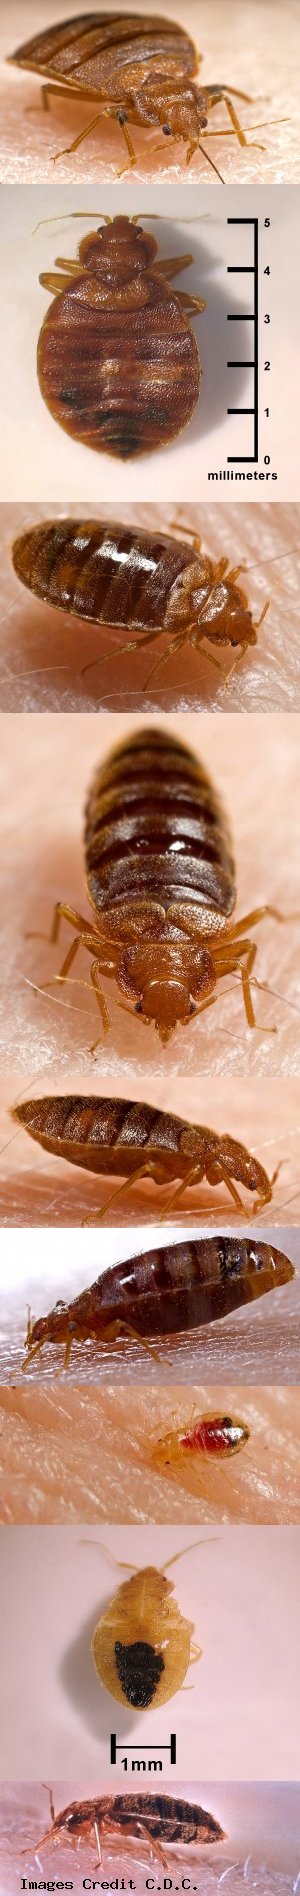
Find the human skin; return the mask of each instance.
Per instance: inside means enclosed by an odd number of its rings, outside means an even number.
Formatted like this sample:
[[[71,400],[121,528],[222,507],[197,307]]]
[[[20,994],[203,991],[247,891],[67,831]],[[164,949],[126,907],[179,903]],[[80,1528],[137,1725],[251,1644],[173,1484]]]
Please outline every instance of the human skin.
[[[201,141],[206,158],[196,151],[187,170],[185,143],[173,144],[158,131],[130,128],[138,160],[132,177],[143,180],[162,177],[172,180],[186,177],[206,182],[215,181],[208,156],[216,163],[225,182],[293,181],[299,176],[297,128],[297,11],[293,0],[288,0],[283,12],[280,0],[272,0],[272,31],[268,0],[242,0],[225,0],[202,0],[201,8],[192,0],[187,0],[183,9],[180,0],[165,0],[162,14],[185,26],[203,54],[197,84],[221,83],[249,93],[251,102],[233,101],[249,140],[246,150],[230,132],[230,122],[224,103],[209,115],[208,131],[214,135]],[[97,105],[57,97],[50,100],[50,114],[41,111],[41,80],[33,74],[11,67],[4,62],[22,43],[42,28],[39,0],[10,0],[9,14],[2,4],[1,35],[1,177],[7,181],[51,182],[90,181],[116,180],[126,162],[126,151],[118,126],[104,119],[74,154],[60,157],[53,172],[53,156],[82,132],[96,112]],[[45,25],[66,19],[66,0],[49,0]],[[73,0],[73,16],[82,13],[81,0]],[[134,12],[144,12],[143,0],[135,0]],[[129,12],[128,0],[121,0],[122,10]]]
[[[219,984],[216,1003],[175,1033],[164,1048],[154,1026],[144,1024],[119,1003],[123,1000],[114,981],[103,979],[112,1029],[105,1034],[90,984],[90,956],[81,948],[65,985],[54,982],[73,939],[73,929],[63,920],[57,947],[49,944],[55,902],[61,899],[85,915],[91,913],[85,887],[82,830],[85,799],[95,769],[107,759],[112,747],[134,734],[141,723],[124,715],[37,715],[30,720],[25,713],[0,719],[2,832],[1,859],[1,911],[4,919],[0,1064],[3,1103],[14,1105],[19,1095],[72,1091],[110,1092],[143,1099],[222,1131],[227,1120],[227,1130],[254,1148],[271,1171],[282,1153],[276,1145],[276,1119],[282,1117],[283,1134],[290,1117],[282,1104],[296,1083],[300,1065],[298,820],[299,798],[299,717],[224,717],[221,721],[209,713],[200,724],[193,716],[159,717],[159,728],[195,749],[220,794],[231,824],[237,875],[237,919],[266,903],[276,907],[287,921],[284,926],[270,916],[246,932],[258,945],[251,992],[257,1024],[254,1030],[247,1026],[239,976],[227,977]],[[267,1115],[256,1094],[255,1080],[282,1076],[282,1101],[272,1087]],[[237,1076],[253,1081],[252,1105],[246,1112],[247,1088],[243,1105],[235,1084]],[[42,1154],[21,1135],[29,1166],[40,1169]],[[225,1085],[226,1119],[218,1087],[209,1094],[205,1076],[221,1078]],[[284,1174],[276,1200],[278,1207],[289,1195]],[[84,1175],[74,1186],[79,1200],[84,1194]],[[228,1107],[230,1082],[234,1082],[230,1111]],[[275,1136],[275,1147],[263,1152]],[[256,973],[264,991],[255,986]],[[90,1050],[99,1033],[95,1054]]]
[[[213,1814],[227,1834],[227,1840],[213,1847],[205,1846],[189,1854],[187,1847],[182,1853],[182,1872],[199,1866],[203,1896],[210,1896],[225,1870],[228,1896],[239,1896],[243,1872],[247,1882],[250,1896],[292,1896],[298,1865],[299,1794],[297,1784],[211,1783],[203,1782],[177,1784],[176,1795],[200,1803]],[[38,1841],[50,1827],[48,1791],[39,1783],[5,1782],[1,1791],[1,1847],[6,1896],[19,1896],[21,1864],[23,1875],[71,1876],[76,1896],[81,1890],[85,1863],[87,1871],[92,1872],[96,1859],[95,1837],[80,1846],[77,1854],[75,1847],[66,1847],[62,1839],[44,1848],[37,1861],[35,1852]],[[87,1781],[59,1781],[52,1786],[55,1814],[67,1807],[69,1803],[107,1793],[107,1786],[99,1782],[99,1778]],[[145,1849],[140,1838],[139,1844],[131,1845],[130,1854],[135,1884],[141,1892],[146,1884],[139,1876],[139,1864],[144,1862]],[[106,1841],[104,1849],[104,1874],[110,1859],[117,1871],[121,1839],[113,1842]],[[111,1787],[111,1794],[127,1791],[118,1771]],[[178,1869],[181,1853],[175,1847],[170,1853],[170,1870]],[[125,1873],[129,1874],[128,1853],[122,1838],[121,1858]],[[161,1788],[168,1796],[174,1796],[174,1783],[168,1779]],[[151,1863],[157,1888],[158,1865]],[[25,1847],[27,1856],[20,1857]]]
[[[297,503],[236,504],[229,502],[180,507],[124,504],[98,506],[71,504],[2,504],[0,511],[0,705],[4,711],[88,712],[102,710],[135,712],[216,710],[220,713],[295,711],[300,706],[299,601],[300,508]],[[231,669],[242,654],[229,647],[205,643],[196,653],[189,644],[162,665],[147,690],[146,681],[157,658],[166,659],[169,641],[166,635],[136,653],[126,652],[126,633],[89,624],[43,603],[20,583],[14,571],[11,554],[13,540],[44,520],[62,517],[112,519],[115,515],[123,524],[142,529],[184,535],[184,526],[200,536],[202,549],[215,563],[226,557],[233,568],[240,564],[245,568],[238,581],[249,602],[255,623],[269,599],[269,610],[257,634],[257,644],[247,649],[232,676]],[[221,667],[221,675],[215,670],[214,658]]]
[[[0,1387],[0,1521],[2,1525],[96,1524],[107,1521],[125,1523],[232,1523],[243,1522],[294,1525],[299,1519],[299,1388],[246,1387],[242,1384],[182,1387],[109,1385],[104,1389],[72,1386],[72,1374],[58,1382],[57,1357],[55,1352],[55,1385],[52,1365],[42,1372],[48,1381],[41,1383],[41,1369],[35,1361],[35,1372],[28,1386]],[[194,1419],[208,1413],[241,1417],[251,1432],[241,1452],[223,1460],[191,1450],[185,1451],[185,1462],[166,1465],[153,1459],[165,1436],[190,1429]]]

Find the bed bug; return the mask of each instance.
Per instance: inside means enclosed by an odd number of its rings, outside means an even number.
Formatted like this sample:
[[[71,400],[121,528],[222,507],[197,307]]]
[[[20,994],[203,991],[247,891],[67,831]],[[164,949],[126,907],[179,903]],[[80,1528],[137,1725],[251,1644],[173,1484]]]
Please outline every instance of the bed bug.
[[[169,1867],[165,1852],[169,1845],[194,1845],[224,1841],[226,1834],[212,1815],[197,1804],[164,1794],[104,1795],[71,1804],[55,1815],[53,1796],[49,1787],[51,1826],[36,1846],[38,1850],[48,1844],[62,1846],[68,1841],[77,1848],[81,1841],[89,1846],[91,1835],[95,1835],[97,1851],[97,1867],[102,1864],[103,1846],[108,1850],[110,1841],[125,1847],[140,1839],[148,1843],[152,1855],[157,1857],[165,1869]]]
[[[198,1460],[203,1461],[203,1457],[218,1459],[228,1458],[240,1451],[249,1439],[250,1431],[248,1426],[240,1417],[210,1413],[198,1416],[197,1412],[187,1429],[183,1424],[169,1429],[165,1436],[158,1439],[151,1447],[150,1456],[152,1463],[160,1470],[182,1475],[183,1481],[187,1465],[191,1462],[193,1476],[197,1471]]]
[[[56,981],[65,981],[81,944],[93,957],[89,978],[98,1003],[104,1032],[111,1026],[100,977],[114,978],[122,1001],[142,1022],[154,1025],[164,1046],[178,1027],[185,1026],[218,999],[217,985],[226,975],[240,975],[247,1023],[252,1030],[256,1026],[250,982],[257,950],[247,931],[268,915],[280,922],[285,919],[276,908],[266,905],[251,909],[239,922],[231,921],[236,899],[232,846],[226,818],[215,790],[197,756],[167,731],[149,725],[117,746],[97,770],[88,796],[85,825],[85,853],[88,894],[95,918],[90,921],[66,902],[56,903],[50,941],[56,945],[62,917],[77,931]]]
[[[98,1279],[68,1304],[59,1301],[49,1314],[33,1322],[29,1314],[24,1368],[49,1343],[65,1345],[64,1368],[68,1367],[73,1343],[93,1339],[100,1350],[108,1343],[127,1337],[143,1343],[146,1338],[183,1333],[224,1318],[235,1309],[290,1281],[295,1269],[285,1254],[260,1240],[219,1235],[210,1239],[193,1239],[152,1249],[103,1271]]]
[[[200,366],[198,349],[188,316],[204,311],[204,300],[171,287],[171,279],[193,261],[192,255],[157,260],[157,242],[153,235],[144,231],[137,218],[120,215],[104,219],[104,225],[80,241],[78,260],[56,259],[61,271],[41,273],[40,282],[56,298],[48,310],[38,339],[37,366],[41,393],[54,419],[75,439],[93,449],[127,459],[165,447],[179,435],[191,419],[200,391]]]
[[[195,81],[200,62],[196,48],[186,31],[170,20],[151,15],[118,12],[85,14],[48,28],[20,47],[11,57],[9,63],[44,76],[47,82],[42,88],[42,101],[47,109],[50,95],[97,103],[98,108],[85,128],[65,151],[55,154],[57,158],[75,150],[104,117],[117,120],[127,148],[126,170],[137,162],[128,124],[159,129],[165,137],[185,142],[187,164],[199,148],[222,182],[220,171],[201,142],[201,134],[207,134],[208,113],[223,100],[229,115],[231,129],[243,147],[247,142],[230,95],[249,102],[249,96],[230,85],[212,84],[199,88]]]
[[[13,567],[20,581],[47,604],[94,624],[126,629],[128,640],[121,650],[107,652],[97,663],[103,664],[106,658],[150,647],[164,632],[167,640],[165,651],[157,661],[150,676],[188,643],[199,652],[204,640],[219,646],[229,643],[234,648],[240,647],[239,663],[247,648],[257,643],[257,633],[268,608],[267,602],[257,622],[253,620],[245,593],[236,582],[242,567],[231,568],[226,558],[215,561],[201,551],[201,537],[185,527],[173,534],[123,526],[113,520],[61,518],[57,520],[46,520],[23,533],[14,543],[12,551]]]
[[[96,1670],[102,1684],[118,1702],[137,1710],[156,1709],[170,1700],[182,1687],[188,1668],[201,1657],[201,1649],[193,1643],[194,1626],[182,1616],[175,1600],[170,1598],[174,1591],[174,1583],[168,1579],[163,1567],[157,1568],[152,1564],[140,1569],[130,1563],[117,1561],[119,1567],[130,1566],[131,1578],[121,1583],[109,1606],[98,1621],[93,1637],[91,1651]],[[204,1545],[201,1541],[181,1550],[163,1564],[169,1567],[195,1548]]]

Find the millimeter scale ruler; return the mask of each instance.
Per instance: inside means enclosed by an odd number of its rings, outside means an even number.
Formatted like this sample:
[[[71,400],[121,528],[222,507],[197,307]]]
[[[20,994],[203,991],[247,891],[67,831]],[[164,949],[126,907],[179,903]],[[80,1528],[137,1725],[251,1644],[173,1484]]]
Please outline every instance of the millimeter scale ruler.
[[[252,261],[246,264],[239,263],[227,265],[227,274],[240,275],[249,278],[253,294],[249,300],[253,305],[246,310],[227,313],[227,323],[237,324],[248,323],[253,324],[253,347],[249,359],[232,358],[227,361],[228,370],[252,369],[253,375],[253,404],[249,406],[229,406],[226,413],[230,416],[240,415],[252,418],[253,426],[250,438],[254,451],[242,454],[227,454],[227,463],[258,463],[259,452],[258,370],[258,351],[259,347],[258,324],[258,298],[259,288],[258,265],[258,217],[243,217],[237,218],[229,217],[226,222],[230,226],[248,227],[253,234]],[[245,429],[245,439],[247,434]]]

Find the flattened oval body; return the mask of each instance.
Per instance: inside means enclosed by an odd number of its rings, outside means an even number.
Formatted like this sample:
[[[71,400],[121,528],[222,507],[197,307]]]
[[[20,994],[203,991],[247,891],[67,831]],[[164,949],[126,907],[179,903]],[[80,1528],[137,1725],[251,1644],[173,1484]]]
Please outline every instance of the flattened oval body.
[[[113,520],[71,519],[43,522],[22,534],[15,542],[13,548],[13,564],[19,579],[44,602],[95,623],[149,630],[163,627],[171,610],[181,577],[192,565],[191,548],[157,529],[150,531],[123,526]]]
[[[109,1607],[98,1623],[92,1640],[92,1653],[96,1669],[102,1683],[117,1701],[135,1709],[156,1709],[174,1695],[184,1680],[189,1663],[192,1625],[182,1618],[176,1603],[172,1598],[173,1585],[165,1576],[153,1567],[148,1567],[133,1576],[119,1587]]]
[[[227,822],[213,785],[195,755],[167,732],[149,726],[115,750],[96,774],[88,800],[86,815],[85,842],[88,886],[91,900],[98,911],[106,907],[113,918],[114,904],[128,905],[129,919],[142,902],[157,903],[165,912],[175,904],[192,904],[201,931],[201,910],[205,907],[206,927],[208,909],[227,918],[231,913],[235,902],[234,866]],[[171,924],[167,937],[175,942],[181,931]]]
[[[197,71],[198,59],[193,43],[184,29],[171,21],[155,15],[138,15],[133,12],[124,13],[117,10],[86,13],[48,28],[20,46],[9,62],[67,85],[73,92],[82,88],[96,99],[102,96],[118,101],[132,87],[136,88],[143,83],[146,68],[147,76],[157,73],[176,76],[192,75]]]
[[[92,449],[118,456],[124,460],[155,451],[177,437],[190,420],[199,395],[200,367],[197,345],[188,319],[181,307],[174,290],[156,274],[154,268],[120,286],[108,289],[95,270],[80,274],[57,296],[47,312],[39,337],[37,363],[41,393],[53,417],[68,434]]]

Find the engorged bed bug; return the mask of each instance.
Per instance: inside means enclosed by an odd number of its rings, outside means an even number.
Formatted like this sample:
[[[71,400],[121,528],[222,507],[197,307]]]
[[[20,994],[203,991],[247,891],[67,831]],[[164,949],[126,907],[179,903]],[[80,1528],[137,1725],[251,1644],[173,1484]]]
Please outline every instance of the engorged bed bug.
[[[21,46],[10,57],[9,63],[44,76],[48,82],[42,88],[42,100],[46,109],[51,95],[88,101],[98,108],[87,125],[64,151],[55,154],[56,159],[74,151],[102,120],[109,117],[117,120],[127,148],[126,170],[138,162],[128,126],[156,129],[173,142],[184,140],[187,164],[199,148],[222,182],[221,173],[202,142],[202,135],[211,136],[207,133],[208,113],[223,100],[229,115],[231,129],[243,147],[247,142],[232,101],[232,95],[249,103],[249,96],[230,85],[212,84],[199,88],[195,81],[200,62],[197,50],[187,32],[176,23],[158,16],[113,11],[81,15],[49,27]],[[163,144],[154,150],[165,150]]]
[[[156,1857],[167,1871],[170,1867],[165,1851],[174,1844],[182,1846],[212,1843],[226,1840],[226,1834],[211,1814],[195,1803],[161,1793],[118,1795],[107,1794],[72,1803],[55,1815],[52,1791],[49,1787],[51,1825],[35,1847],[39,1851],[49,1843],[61,1849],[67,1843],[78,1849],[81,1841],[87,1847],[95,1835],[97,1854],[96,1868],[102,1865],[104,1851],[108,1852],[112,1843],[125,1849],[138,1841],[146,1841],[150,1848],[151,1857]]]
[[[150,673],[150,677],[177,652],[189,644],[198,652],[205,641],[217,647],[227,644],[240,650],[238,664],[247,649],[257,643],[257,633],[268,608],[268,601],[255,623],[245,593],[236,582],[242,567],[230,568],[230,562],[223,557],[215,561],[201,550],[201,537],[191,530],[180,526],[170,534],[157,529],[130,528],[112,520],[61,518],[44,521],[22,533],[13,544],[12,559],[17,578],[45,603],[95,625],[126,629],[128,636],[124,647],[105,653],[95,664],[103,664],[107,658],[148,648],[165,632],[166,647]]]
[[[201,1649],[193,1643],[194,1626],[182,1616],[175,1600],[169,1597],[174,1593],[174,1583],[167,1578],[164,1569],[149,1565],[139,1570],[133,1563],[118,1561],[118,1567],[131,1566],[131,1578],[120,1584],[109,1606],[98,1621],[93,1637],[91,1651],[98,1676],[108,1692],[121,1704],[140,1710],[157,1709],[175,1695],[182,1686],[189,1666],[198,1661],[201,1656]],[[168,1567],[199,1546],[204,1546],[202,1541],[181,1550],[163,1565]]]
[[[67,1304],[60,1300],[50,1314],[32,1321],[29,1311],[24,1369],[48,1343],[65,1346],[64,1369],[68,1368],[73,1344],[93,1340],[100,1352],[108,1344],[133,1338],[140,1343],[152,1338],[180,1334],[220,1320],[236,1309],[289,1282],[294,1277],[294,1267],[284,1253],[260,1240],[219,1235],[210,1239],[193,1239],[152,1249],[103,1271],[93,1284]],[[227,1438],[234,1425],[227,1417]]]
[[[168,731],[151,725],[126,738],[96,771],[87,800],[85,828],[85,853],[88,895],[95,916],[90,921],[66,902],[56,902],[50,941],[56,945],[62,917],[77,931],[56,981],[65,981],[81,944],[93,957],[89,978],[99,1006],[103,1031],[109,1031],[110,1021],[100,976],[115,979],[122,1001],[143,1023],[155,1025],[164,1046],[179,1026],[184,1027],[218,999],[217,985],[225,976],[237,974],[240,978],[248,1028],[256,1028],[250,981],[257,950],[247,931],[268,915],[280,922],[287,921],[275,907],[261,904],[237,921],[231,919],[236,900],[234,865],[228,823],[216,792],[197,756]]]
[[[240,1451],[249,1439],[250,1431],[248,1426],[240,1417],[228,1415],[209,1413],[201,1416],[197,1413],[188,1426],[173,1424],[166,1433],[150,1446],[150,1458],[153,1465],[161,1471],[181,1475],[183,1479],[187,1465],[191,1462],[193,1471],[197,1469],[197,1463],[205,1457],[221,1459],[228,1458]]]
[[[206,308],[203,299],[173,288],[170,280],[193,261],[192,255],[157,260],[157,240],[143,229],[136,217],[118,216],[103,218],[103,226],[80,241],[78,259],[56,258],[61,271],[41,273],[40,284],[55,294],[43,324],[38,341],[37,366],[41,393],[54,419],[75,439],[93,449],[127,459],[165,447],[179,435],[191,419],[199,394],[201,372],[197,344],[188,318]]]

